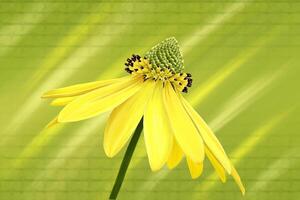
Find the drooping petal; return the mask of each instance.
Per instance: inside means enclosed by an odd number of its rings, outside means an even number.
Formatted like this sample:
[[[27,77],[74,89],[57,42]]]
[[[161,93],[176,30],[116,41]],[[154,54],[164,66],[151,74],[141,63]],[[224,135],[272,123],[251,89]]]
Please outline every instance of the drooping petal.
[[[72,96],[70,97],[62,97],[54,99],[50,104],[50,105],[55,106],[64,106],[66,105],[75,99],[79,97],[80,96]]]
[[[180,162],[181,161],[183,156],[183,152],[177,143],[177,142],[174,137],[173,139],[173,143],[171,152],[169,157],[167,163],[168,168],[171,169],[175,168]]]
[[[245,188],[238,173],[232,164],[232,172],[231,174],[233,178],[239,187],[240,191],[241,191],[242,195],[245,195]]]
[[[195,162],[198,163],[202,163],[204,159],[204,145],[201,137],[198,132],[198,131],[187,113],[178,97],[178,94],[174,90],[172,86],[169,82],[166,82],[165,87],[164,100],[166,109],[172,130],[177,141],[183,152]]]
[[[214,168],[222,182],[225,183],[226,181],[226,175],[225,171],[223,167],[215,157],[210,151],[207,147],[205,147],[205,151],[206,155],[210,161],[210,162]]]
[[[180,94],[180,97],[186,110],[189,114],[190,118],[192,119],[198,130],[206,146],[222,165],[230,175],[231,172],[231,166],[230,161],[224,150],[222,146],[210,128],[202,118],[193,108]]]
[[[81,96],[81,97],[77,98],[66,106],[64,108],[60,113],[58,117],[58,122],[69,122],[78,121],[93,117],[117,106],[123,102],[137,92],[141,87],[143,79],[133,78],[121,81],[118,83],[97,89]]]
[[[172,149],[173,135],[164,106],[163,97],[163,83],[158,81],[155,88],[153,95],[148,104],[145,110],[144,119],[144,135],[146,148],[151,169],[154,171],[159,170],[167,161],[169,156]]]
[[[196,179],[196,178],[200,177],[203,171],[203,163],[197,163],[193,162],[193,160],[188,157],[186,158],[190,173],[190,174],[192,178],[192,179]]]
[[[96,89],[102,87],[115,83],[117,83],[122,80],[129,78],[127,77],[122,77],[124,78],[113,79],[109,80],[97,81],[79,84],[74,85],[57,89],[51,90],[47,92],[42,95],[42,98],[53,98],[64,97],[75,96],[83,94]]]
[[[104,144],[103,142],[105,152],[108,157],[112,157],[117,154],[126,143],[133,133],[144,113],[145,107],[153,92],[155,85],[155,81],[146,81],[143,85],[141,90],[140,90],[131,97],[114,109],[111,114],[107,122],[104,134]]]

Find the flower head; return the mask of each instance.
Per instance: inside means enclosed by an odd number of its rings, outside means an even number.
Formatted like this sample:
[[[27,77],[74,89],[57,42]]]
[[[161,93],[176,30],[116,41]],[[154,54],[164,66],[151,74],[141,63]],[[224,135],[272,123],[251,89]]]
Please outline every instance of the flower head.
[[[160,170],[165,164],[171,169],[175,167],[179,164],[183,157],[186,157],[187,162],[192,178],[196,178],[200,176],[202,172],[205,155],[210,161],[222,181],[226,182],[226,173],[231,174],[239,186],[244,195],[245,190],[238,174],[228,158],[222,146],[212,131],[202,118],[184,98],[181,93],[188,92],[188,88],[192,86],[192,81],[191,74],[183,72],[184,67],[183,60],[176,38],[168,38],[155,46],[143,56],[135,55],[127,59],[124,70],[130,74],[124,77],[110,80],[90,82],[57,89],[47,92],[42,96],[45,98],[54,98],[51,105],[65,106],[58,115],[50,124],[79,121],[93,117],[109,110],[113,109],[107,122],[104,134],[104,149],[107,156],[112,157],[116,155],[129,140],[142,117],[144,126],[144,138],[150,166],[153,171]]]

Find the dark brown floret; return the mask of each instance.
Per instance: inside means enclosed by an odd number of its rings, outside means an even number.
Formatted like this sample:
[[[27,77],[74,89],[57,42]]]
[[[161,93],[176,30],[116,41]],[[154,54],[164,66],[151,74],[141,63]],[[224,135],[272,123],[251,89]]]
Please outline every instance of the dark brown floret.
[[[125,71],[131,74],[133,72],[127,67],[126,66]]]
[[[187,93],[188,92],[188,88],[187,87],[183,87],[185,88],[182,90],[182,92]]]
[[[129,69],[129,66],[133,66],[135,59],[136,61],[137,56],[133,54],[131,58],[127,58],[126,62],[127,61],[125,64],[126,68],[125,66],[125,71],[131,74],[133,71]]]
[[[187,86],[190,87],[192,86],[192,79],[188,79],[188,83]]]
[[[136,61],[137,59],[135,54],[133,54],[131,59],[132,61]]]

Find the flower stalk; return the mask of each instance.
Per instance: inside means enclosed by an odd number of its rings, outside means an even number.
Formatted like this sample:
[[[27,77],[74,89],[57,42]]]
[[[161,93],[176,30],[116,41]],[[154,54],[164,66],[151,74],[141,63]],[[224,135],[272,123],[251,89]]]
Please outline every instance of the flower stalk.
[[[121,187],[123,182],[129,165],[133,154],[140,136],[143,129],[143,118],[142,118],[139,123],[134,133],[128,146],[122,161],[117,177],[116,177],[114,185],[109,198],[111,200],[116,200]]]

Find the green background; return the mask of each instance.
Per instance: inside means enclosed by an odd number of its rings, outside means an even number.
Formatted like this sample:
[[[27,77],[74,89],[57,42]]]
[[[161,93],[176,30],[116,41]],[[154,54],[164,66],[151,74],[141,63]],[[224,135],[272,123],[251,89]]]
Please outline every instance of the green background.
[[[103,131],[107,114],[88,120],[76,123],[60,125],[44,131],[45,126],[61,108],[48,106],[48,101],[40,99],[41,94],[47,90],[63,86],[100,79],[108,79],[125,75],[123,62],[133,53],[143,54],[151,47],[167,37],[175,36],[179,42],[184,55],[186,71],[192,73],[194,84],[186,96],[214,130],[239,172],[246,187],[246,197],[242,196],[230,177],[225,185],[219,181],[212,169],[211,165],[206,161],[203,176],[195,181],[191,179],[185,162],[181,162],[180,166],[171,171],[165,168],[155,173],[150,170],[145,152],[145,147],[142,138],[139,143],[120,194],[119,199],[256,199],[300,199],[299,99],[300,29],[300,2],[280,0],[248,0],[178,1],[174,0],[152,1],[146,0],[104,1],[60,0],[38,1],[33,0],[13,1],[0,0],[0,177],[0,199],[6,200],[23,199],[107,199],[124,152],[112,159],[106,158],[102,147]]]

